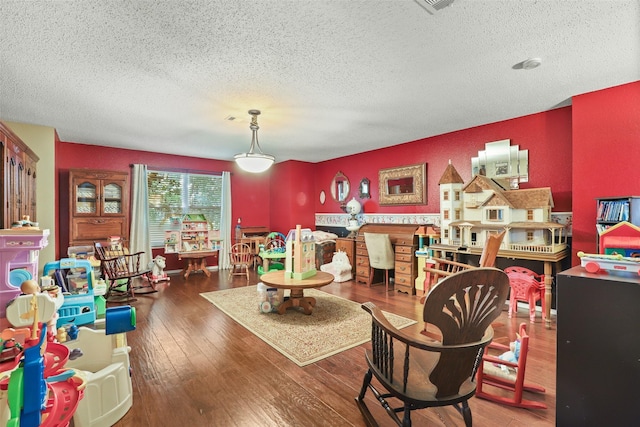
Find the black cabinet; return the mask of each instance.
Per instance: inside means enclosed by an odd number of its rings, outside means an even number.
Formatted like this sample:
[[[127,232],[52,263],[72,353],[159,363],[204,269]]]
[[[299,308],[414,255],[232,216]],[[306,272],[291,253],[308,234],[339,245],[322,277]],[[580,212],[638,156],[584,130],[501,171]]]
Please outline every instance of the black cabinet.
[[[635,274],[626,276],[587,273],[583,267],[574,267],[557,275],[557,385],[556,426],[640,426],[640,335],[640,278]]]

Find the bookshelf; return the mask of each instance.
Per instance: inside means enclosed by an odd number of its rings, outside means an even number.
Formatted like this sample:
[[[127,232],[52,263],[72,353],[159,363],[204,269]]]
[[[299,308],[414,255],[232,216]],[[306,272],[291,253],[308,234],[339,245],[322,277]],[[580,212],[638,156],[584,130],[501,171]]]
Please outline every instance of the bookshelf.
[[[635,225],[640,226],[640,196],[627,196],[623,197],[619,197],[597,198],[596,215],[596,227],[598,236],[606,229],[622,221],[627,221]],[[597,239],[597,251],[599,254],[599,239]]]

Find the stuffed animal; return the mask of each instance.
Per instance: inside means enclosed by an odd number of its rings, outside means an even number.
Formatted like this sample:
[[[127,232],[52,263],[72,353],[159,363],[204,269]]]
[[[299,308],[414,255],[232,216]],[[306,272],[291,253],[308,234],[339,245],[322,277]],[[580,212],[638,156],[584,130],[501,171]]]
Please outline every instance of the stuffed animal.
[[[521,338],[519,334],[516,334],[516,341],[511,342],[509,346],[510,350],[497,357],[500,359],[512,363],[518,363],[519,358],[520,354],[520,350]],[[508,367],[505,365],[500,365],[501,370],[504,372],[508,372],[510,367]],[[516,370],[514,367],[510,369]]]
[[[151,276],[153,281],[156,282],[162,280],[169,280],[168,275],[163,271],[166,266],[166,258],[160,255],[158,255],[149,263],[148,268],[151,269]]]
[[[331,263],[325,264],[320,266],[321,271],[331,273],[334,277],[334,282],[344,282],[352,279],[352,268],[347,255],[345,251],[339,251],[334,253]]]

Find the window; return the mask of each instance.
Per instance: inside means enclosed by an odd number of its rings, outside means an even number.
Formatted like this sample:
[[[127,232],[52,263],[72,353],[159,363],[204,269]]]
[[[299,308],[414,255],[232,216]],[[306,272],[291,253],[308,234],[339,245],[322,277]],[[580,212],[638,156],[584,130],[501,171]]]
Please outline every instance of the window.
[[[460,220],[461,218],[461,210],[459,209],[455,209],[454,213],[455,217],[455,220]]]
[[[443,193],[443,199],[444,201],[448,201],[449,199],[449,191],[446,191],[446,189]]]
[[[455,191],[454,194],[454,200],[456,201],[460,201],[461,197],[460,191]]]
[[[449,237],[449,231],[450,230],[446,229],[444,231],[443,237],[446,239],[450,238]]]
[[[527,212],[527,220],[529,221],[533,221],[534,219],[534,214],[532,209],[528,209]]]
[[[534,232],[532,231],[527,231],[527,241],[531,242],[532,241],[534,240]]]
[[[220,221],[222,209],[222,175],[195,174],[175,172],[155,171],[149,170],[147,176],[149,203],[149,220],[151,247],[161,247],[164,243],[164,235],[165,231],[178,228],[176,222],[183,215],[188,213],[195,214],[204,214],[212,229],[216,230],[220,229]]]
[[[443,212],[443,219],[445,220],[449,220],[450,218],[449,210],[447,209],[446,208]]]
[[[501,209],[487,209],[487,220],[490,221],[503,221],[503,210]]]

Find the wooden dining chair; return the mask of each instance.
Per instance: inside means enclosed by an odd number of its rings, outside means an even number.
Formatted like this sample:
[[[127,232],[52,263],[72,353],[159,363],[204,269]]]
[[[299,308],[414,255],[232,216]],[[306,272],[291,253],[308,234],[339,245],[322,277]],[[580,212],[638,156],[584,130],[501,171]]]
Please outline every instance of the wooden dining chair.
[[[485,349],[493,337],[492,322],[499,316],[506,300],[509,288],[508,278],[503,271],[493,268],[478,268],[463,271],[447,277],[434,286],[425,303],[423,311],[424,322],[438,329],[439,337],[435,339],[407,333],[395,328],[387,319],[382,311],[371,302],[363,303],[362,308],[372,315],[371,349],[364,350],[367,368],[359,395],[355,399],[368,427],[378,425],[366,404],[365,395],[369,390],[398,426],[411,426],[411,412],[419,409],[452,405],[461,413],[467,427],[472,426],[472,416],[468,401],[476,392],[475,374]],[[372,382],[373,376],[386,390],[378,390]]]
[[[230,268],[229,277],[231,278],[235,275],[245,275],[248,283],[249,279],[249,270],[254,261],[254,252],[249,244],[243,243],[236,243],[231,247],[229,255],[230,257]]]

